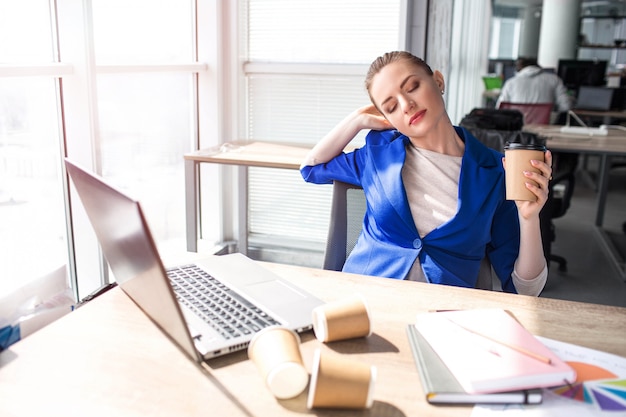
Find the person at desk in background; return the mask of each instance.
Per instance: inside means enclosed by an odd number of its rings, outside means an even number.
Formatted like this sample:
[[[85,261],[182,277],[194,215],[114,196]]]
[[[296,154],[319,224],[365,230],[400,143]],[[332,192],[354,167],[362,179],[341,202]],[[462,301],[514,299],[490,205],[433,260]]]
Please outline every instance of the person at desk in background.
[[[502,154],[483,145],[465,129],[453,126],[446,112],[443,94],[445,85],[443,75],[431,69],[424,61],[407,52],[390,52],[374,60],[364,82],[373,104],[352,112],[322,139],[310,152],[301,165],[301,174],[307,182],[326,184],[336,180],[361,186],[366,196],[367,206],[362,232],[342,271],[376,276],[476,288],[481,261],[487,255],[501,282],[504,291],[533,295],[541,293],[547,277],[547,267],[543,252],[539,224],[539,213],[548,198],[548,179],[551,175],[551,153],[546,152],[545,162],[532,161],[540,173],[525,173],[526,177],[536,182],[538,186],[528,183],[527,187],[538,197],[536,202],[515,202],[505,200],[504,162]],[[370,129],[365,146],[349,153],[342,150],[363,129]]]
[[[544,71],[537,63],[536,58],[519,57],[516,61],[516,75],[505,82],[496,103],[496,108],[499,108],[502,102],[525,103],[553,103],[558,112],[567,112],[572,107],[572,99],[562,81],[556,74]]]

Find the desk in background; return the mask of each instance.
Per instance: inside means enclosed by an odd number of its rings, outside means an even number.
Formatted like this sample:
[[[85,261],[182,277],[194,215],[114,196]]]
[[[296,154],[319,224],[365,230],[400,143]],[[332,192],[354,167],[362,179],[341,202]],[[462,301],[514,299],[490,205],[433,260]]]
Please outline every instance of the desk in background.
[[[378,369],[373,409],[364,411],[306,410],[306,392],[291,400],[276,400],[265,387],[257,370],[244,351],[208,361],[199,365],[188,359],[138,308],[120,289],[114,289],[0,353],[0,413],[3,417],[39,415],[104,417],[117,416],[238,416],[247,417],[321,415],[326,416],[451,417],[471,415],[471,407],[435,407],[426,403],[406,335],[406,326],[414,322],[416,314],[434,309],[499,308],[509,309],[520,322],[535,334],[619,355],[626,356],[626,308],[590,304],[364,276],[292,266],[262,263],[268,268],[328,302],[355,293],[361,293],[370,305],[373,333],[370,337],[325,345],[316,340],[311,332],[302,335],[302,351],[305,364],[310,373],[314,350],[318,347],[375,365]]]
[[[198,236],[198,227],[199,165],[203,163],[210,163],[237,166],[238,182],[238,199],[239,203],[238,216],[238,251],[246,255],[248,246],[248,223],[247,219],[248,193],[248,167],[260,167],[290,169],[298,169],[311,147],[296,146],[264,142],[235,142],[224,144],[215,148],[195,151],[184,155],[185,163],[186,232],[187,242],[187,251],[197,252]]]
[[[602,119],[602,124],[610,124],[614,120],[622,120],[626,119],[626,110],[599,111],[591,110],[587,110],[573,109],[572,111],[577,115],[586,117]]]
[[[620,273],[622,278],[626,278],[626,267],[620,257],[603,228],[604,215],[609,183],[609,173],[611,166],[611,158],[615,156],[626,156],[626,131],[609,128],[607,136],[586,136],[569,134],[560,132],[560,126],[548,125],[525,125],[524,130],[538,134],[547,138],[547,147],[552,150],[562,152],[580,153],[590,155],[596,155],[600,157],[598,176],[597,196],[595,226],[601,241],[610,256],[613,263]]]
[[[591,110],[574,110],[574,113],[582,117],[590,119],[591,124],[590,125],[594,126],[598,125],[597,120],[601,120],[601,123],[605,125],[621,125],[626,119],[626,110],[595,111]],[[586,154],[583,161],[583,167],[585,174],[586,172],[588,159]],[[589,182],[595,187],[597,186],[591,181]],[[585,179],[589,179],[589,177],[584,177]],[[623,159],[620,163],[623,164]],[[593,121],[597,121],[594,123]]]

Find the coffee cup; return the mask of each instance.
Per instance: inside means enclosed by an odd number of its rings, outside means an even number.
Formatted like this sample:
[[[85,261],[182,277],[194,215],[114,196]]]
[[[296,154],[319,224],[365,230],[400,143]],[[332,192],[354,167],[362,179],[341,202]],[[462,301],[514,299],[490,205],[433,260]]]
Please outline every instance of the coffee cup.
[[[314,355],[311,379],[308,395],[307,408],[330,408],[359,409],[370,408],[373,403],[373,393],[376,380],[376,367],[335,353],[323,352],[318,348]]]
[[[507,143],[504,148],[506,164],[505,174],[506,198],[508,200],[536,201],[537,196],[525,187],[527,182],[535,183],[524,175],[524,171],[531,171],[539,173],[540,170],[532,166],[530,162],[532,160],[544,161],[545,154],[546,150],[545,146],[535,144]]]
[[[302,359],[300,348],[300,337],[294,331],[282,326],[272,326],[262,330],[253,337],[248,348],[248,356],[257,366],[268,388],[277,399],[286,399],[295,397],[304,391],[308,382],[309,376]]]
[[[314,334],[318,340],[324,342],[329,342],[367,336],[372,334],[370,317],[367,305],[363,297],[359,295],[355,295],[322,305],[315,308],[312,313]]]

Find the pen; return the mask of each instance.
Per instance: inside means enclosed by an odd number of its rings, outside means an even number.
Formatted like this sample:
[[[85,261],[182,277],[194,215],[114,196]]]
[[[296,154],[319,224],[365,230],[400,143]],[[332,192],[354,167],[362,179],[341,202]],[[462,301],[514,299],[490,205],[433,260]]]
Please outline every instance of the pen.
[[[446,317],[447,320],[466,331],[471,333],[482,337],[488,340],[501,345],[507,347],[527,356],[547,364],[551,364],[552,360],[548,357],[539,354],[531,351],[520,346],[512,344],[506,342],[489,336],[466,327],[456,322],[448,317]]]

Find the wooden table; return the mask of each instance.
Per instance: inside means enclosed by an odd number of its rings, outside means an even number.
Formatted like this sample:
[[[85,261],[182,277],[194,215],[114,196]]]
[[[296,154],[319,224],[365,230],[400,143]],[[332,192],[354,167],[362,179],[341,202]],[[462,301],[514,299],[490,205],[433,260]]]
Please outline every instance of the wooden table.
[[[0,353],[0,413],[3,417],[40,415],[69,417],[152,416],[218,416],[271,417],[312,415],[323,416],[390,416],[405,417],[470,416],[471,407],[435,407],[426,403],[405,332],[406,326],[414,322],[416,314],[435,309],[490,308],[507,308],[534,334],[626,356],[626,308],[607,306],[379,278],[375,278],[307,268],[265,263],[263,265],[326,301],[330,301],[355,293],[362,294],[370,306],[374,332],[370,337],[329,344],[319,343],[310,332],[303,335],[301,348],[306,367],[310,371],[314,351],[318,348],[375,365],[378,370],[373,409],[362,411],[306,410],[306,392],[291,400],[276,400],[265,387],[257,370],[244,351],[199,364],[190,361],[134,304],[120,289],[114,289]]]
[[[587,117],[602,119],[602,123],[606,124],[610,124],[614,120],[621,120],[626,119],[626,111],[622,110],[617,110],[601,111],[591,110],[573,109],[572,111],[577,115]]]
[[[248,224],[247,217],[248,195],[248,167],[260,167],[290,169],[298,169],[311,147],[263,142],[231,142],[214,148],[195,151],[184,155],[185,163],[186,232],[188,251],[196,252],[198,240],[199,165],[203,163],[210,163],[237,166],[238,186],[238,250],[245,254],[248,246]]]
[[[612,156],[621,156],[626,155],[626,131],[615,129],[608,129],[608,135],[604,136],[587,136],[560,132],[561,126],[555,125],[547,125],[532,124],[524,126],[523,130],[535,133],[539,135],[547,138],[547,148],[564,152],[585,153]]]

